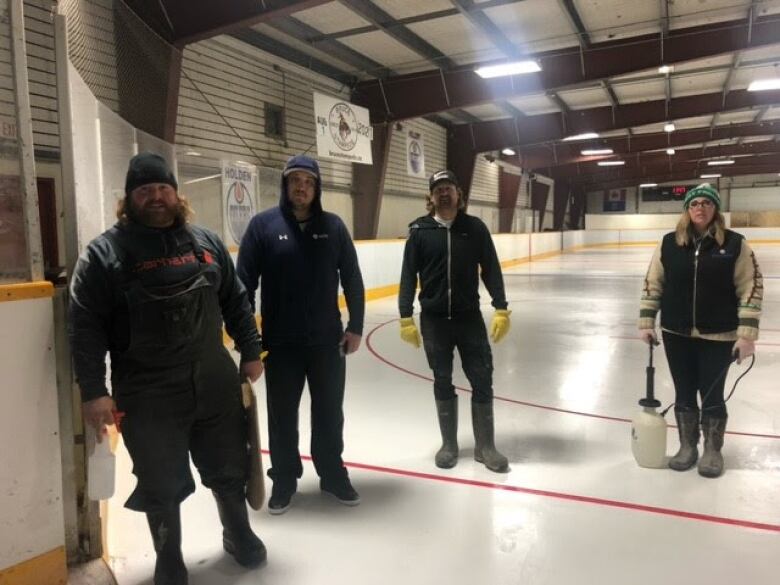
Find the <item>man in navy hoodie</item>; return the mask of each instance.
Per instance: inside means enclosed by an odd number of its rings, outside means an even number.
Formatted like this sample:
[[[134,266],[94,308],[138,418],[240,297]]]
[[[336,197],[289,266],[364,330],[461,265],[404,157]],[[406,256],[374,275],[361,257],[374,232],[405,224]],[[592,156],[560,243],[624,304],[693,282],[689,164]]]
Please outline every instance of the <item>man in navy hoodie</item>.
[[[260,213],[252,219],[240,245],[237,267],[238,274],[253,301],[259,281],[263,346],[269,353],[265,363],[271,461],[272,466],[268,473],[274,482],[268,508],[271,514],[283,514],[288,508],[303,471],[298,444],[298,411],[305,381],[308,381],[311,398],[311,453],[322,491],[334,495],[343,505],[359,505],[359,496],[352,486],[342,460],[344,415],[345,356],[358,350],[361,342],[364,313],[364,287],[354,245],[342,220],[334,214],[323,211],[321,203],[322,184],[318,163],[307,156],[295,156],[289,160],[283,172],[279,206]],[[345,332],[338,303],[339,282],[343,288],[349,315]]]

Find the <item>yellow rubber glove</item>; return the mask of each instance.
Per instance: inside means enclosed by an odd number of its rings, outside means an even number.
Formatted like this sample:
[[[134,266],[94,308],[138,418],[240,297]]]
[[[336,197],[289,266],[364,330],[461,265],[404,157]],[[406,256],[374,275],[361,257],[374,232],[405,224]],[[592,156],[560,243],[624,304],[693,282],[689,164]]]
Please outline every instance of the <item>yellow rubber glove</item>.
[[[401,318],[400,323],[401,327],[400,331],[401,339],[406,342],[419,348],[421,344],[421,338],[412,316],[405,318]]]
[[[512,311],[508,310],[497,309],[495,312],[491,322],[490,331],[490,335],[491,339],[494,343],[498,343],[508,332],[510,328],[510,321],[509,317]]]

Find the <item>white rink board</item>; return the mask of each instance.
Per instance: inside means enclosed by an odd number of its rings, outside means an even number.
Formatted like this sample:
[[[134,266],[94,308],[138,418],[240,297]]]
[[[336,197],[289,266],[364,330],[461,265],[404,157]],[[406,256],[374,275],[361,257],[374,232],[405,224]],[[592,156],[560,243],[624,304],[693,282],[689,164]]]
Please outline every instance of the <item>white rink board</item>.
[[[62,477],[54,347],[54,318],[51,298],[0,302],[0,321],[3,325],[0,348],[0,369],[3,373],[3,407],[0,411],[0,442],[3,446],[0,470],[0,570],[13,566],[64,545],[64,522],[62,500]]]

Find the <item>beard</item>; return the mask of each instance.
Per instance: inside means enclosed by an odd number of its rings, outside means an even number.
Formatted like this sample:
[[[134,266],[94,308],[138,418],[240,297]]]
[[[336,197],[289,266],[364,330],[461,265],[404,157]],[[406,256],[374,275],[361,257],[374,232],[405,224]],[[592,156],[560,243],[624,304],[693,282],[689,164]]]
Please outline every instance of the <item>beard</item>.
[[[138,206],[130,200],[126,200],[126,213],[129,219],[149,227],[166,227],[180,222],[184,217],[184,213],[179,199],[174,205],[160,204],[152,205],[148,204],[142,207]]]

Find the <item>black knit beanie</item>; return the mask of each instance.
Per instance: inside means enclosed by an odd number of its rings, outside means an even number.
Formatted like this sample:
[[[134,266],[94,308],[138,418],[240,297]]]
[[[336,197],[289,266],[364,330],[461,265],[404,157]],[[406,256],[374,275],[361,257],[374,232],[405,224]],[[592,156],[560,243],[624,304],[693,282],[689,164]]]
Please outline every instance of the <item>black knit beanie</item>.
[[[133,157],[130,161],[126,177],[125,192],[126,196],[130,194],[135,188],[151,183],[159,183],[168,184],[178,191],[178,185],[175,177],[164,158],[156,154],[149,152],[144,152]]]

